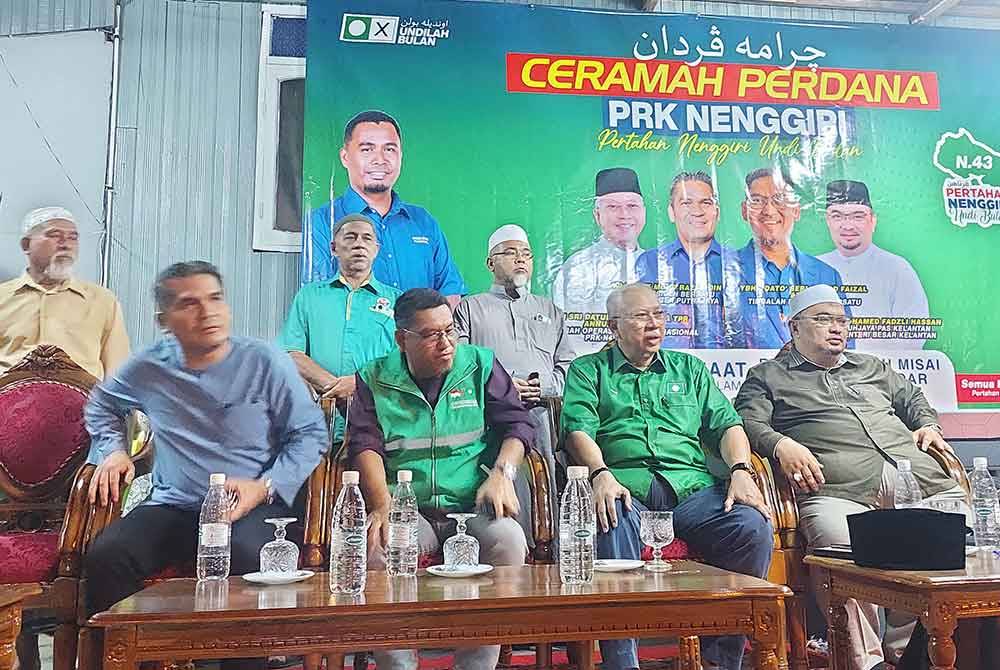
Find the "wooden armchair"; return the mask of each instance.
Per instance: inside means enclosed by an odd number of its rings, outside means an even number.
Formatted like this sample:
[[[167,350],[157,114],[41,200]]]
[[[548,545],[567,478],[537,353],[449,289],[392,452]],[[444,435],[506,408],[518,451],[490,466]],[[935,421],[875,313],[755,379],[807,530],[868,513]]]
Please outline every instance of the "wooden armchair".
[[[0,563],[0,586],[36,584],[42,592],[24,602],[24,614],[52,617],[55,623],[54,670],[71,670],[75,662],[77,633],[76,629],[82,522],[78,490],[70,487],[72,476],[89,451],[90,439],[84,426],[83,411],[90,389],[98,381],[72,361],[61,349],[43,344],[0,377]],[[17,647],[23,668],[37,665],[37,636],[23,631]]]

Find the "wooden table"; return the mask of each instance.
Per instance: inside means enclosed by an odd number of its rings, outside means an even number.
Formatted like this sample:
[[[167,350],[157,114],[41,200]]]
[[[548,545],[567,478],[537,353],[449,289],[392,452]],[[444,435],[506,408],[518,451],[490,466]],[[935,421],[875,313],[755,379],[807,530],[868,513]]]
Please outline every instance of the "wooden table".
[[[0,670],[9,670],[14,666],[16,641],[21,625],[21,603],[29,597],[40,594],[42,590],[39,584],[25,584],[21,585],[3,586],[0,590]]]
[[[448,579],[422,574],[412,580],[392,580],[383,573],[369,572],[366,593],[356,598],[331,595],[325,573],[290,586],[257,587],[234,577],[210,594],[192,580],[169,580],[150,587],[90,619],[90,625],[104,628],[103,661],[104,670],[132,670],[140,660],[172,661],[193,659],[326,654],[331,669],[341,654],[362,650],[402,648],[446,648],[487,644],[544,643],[616,638],[681,637],[682,670],[701,669],[697,636],[744,633],[753,639],[757,667],[764,670],[786,669],[784,597],[792,595],[786,587],[696,563],[674,561],[674,574],[637,571],[610,574],[597,573],[591,586],[561,586],[557,566],[499,567],[487,575],[466,579]],[[592,667],[591,642],[579,643],[583,668]]]
[[[830,593],[831,623],[830,630],[831,670],[842,670],[848,667],[847,622],[844,604],[850,598],[883,606],[919,617],[928,633],[928,650],[933,670],[954,670],[956,662],[956,648],[953,637],[958,621],[964,619],[1000,616],[1000,560],[977,554],[968,558],[965,570],[951,571],[915,571],[883,570],[860,567],[847,560],[810,556],[805,557],[806,564],[822,570],[825,576],[824,586]]]

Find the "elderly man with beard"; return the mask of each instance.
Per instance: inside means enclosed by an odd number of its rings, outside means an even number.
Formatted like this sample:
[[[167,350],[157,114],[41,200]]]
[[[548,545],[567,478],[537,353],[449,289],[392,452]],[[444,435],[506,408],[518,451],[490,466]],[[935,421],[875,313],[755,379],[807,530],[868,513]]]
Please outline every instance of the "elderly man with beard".
[[[331,252],[338,262],[339,272],[335,278],[306,284],[296,295],[279,339],[279,346],[289,352],[303,378],[317,395],[334,399],[342,409],[355,390],[355,373],[370,361],[380,357],[395,347],[393,308],[400,291],[377,280],[372,273],[373,263],[379,251],[377,235],[372,219],[360,214],[349,214],[338,220],[331,230]],[[337,443],[342,439],[346,420],[338,415],[335,419],[333,440]]]
[[[20,277],[0,284],[0,373],[6,371],[39,345],[57,345],[81,367],[98,379],[106,378],[129,355],[129,342],[120,305],[114,295],[107,289],[74,277],[73,272],[79,251],[79,234],[73,213],[58,207],[45,207],[28,212],[23,221],[21,247],[27,259],[27,268]]]

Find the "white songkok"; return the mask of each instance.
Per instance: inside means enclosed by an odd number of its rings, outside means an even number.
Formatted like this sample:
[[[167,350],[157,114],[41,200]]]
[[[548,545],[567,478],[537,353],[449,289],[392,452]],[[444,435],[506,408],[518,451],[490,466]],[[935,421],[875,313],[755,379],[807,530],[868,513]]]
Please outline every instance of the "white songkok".
[[[833,303],[842,304],[842,301],[834,288],[825,284],[816,284],[800,292],[791,298],[789,302],[790,312],[792,317],[796,316],[804,310],[812,306],[823,303]]]
[[[491,252],[496,246],[504,242],[511,241],[521,241],[528,245],[528,238],[526,233],[520,226],[513,224],[507,224],[497,229],[489,238],[487,253]]]
[[[51,221],[58,220],[65,220],[76,225],[76,220],[72,213],[65,208],[57,207],[43,207],[31,211],[26,214],[22,222],[22,234],[26,236],[34,229]]]

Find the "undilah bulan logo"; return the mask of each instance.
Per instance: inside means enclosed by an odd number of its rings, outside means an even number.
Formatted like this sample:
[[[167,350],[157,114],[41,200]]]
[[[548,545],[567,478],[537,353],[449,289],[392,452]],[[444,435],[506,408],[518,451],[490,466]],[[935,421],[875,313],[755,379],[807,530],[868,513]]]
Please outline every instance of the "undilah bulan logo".
[[[450,28],[448,19],[423,19],[410,17],[388,16],[344,13],[343,18],[340,40],[350,42],[377,43],[435,47],[439,40],[447,39],[450,35]]]

